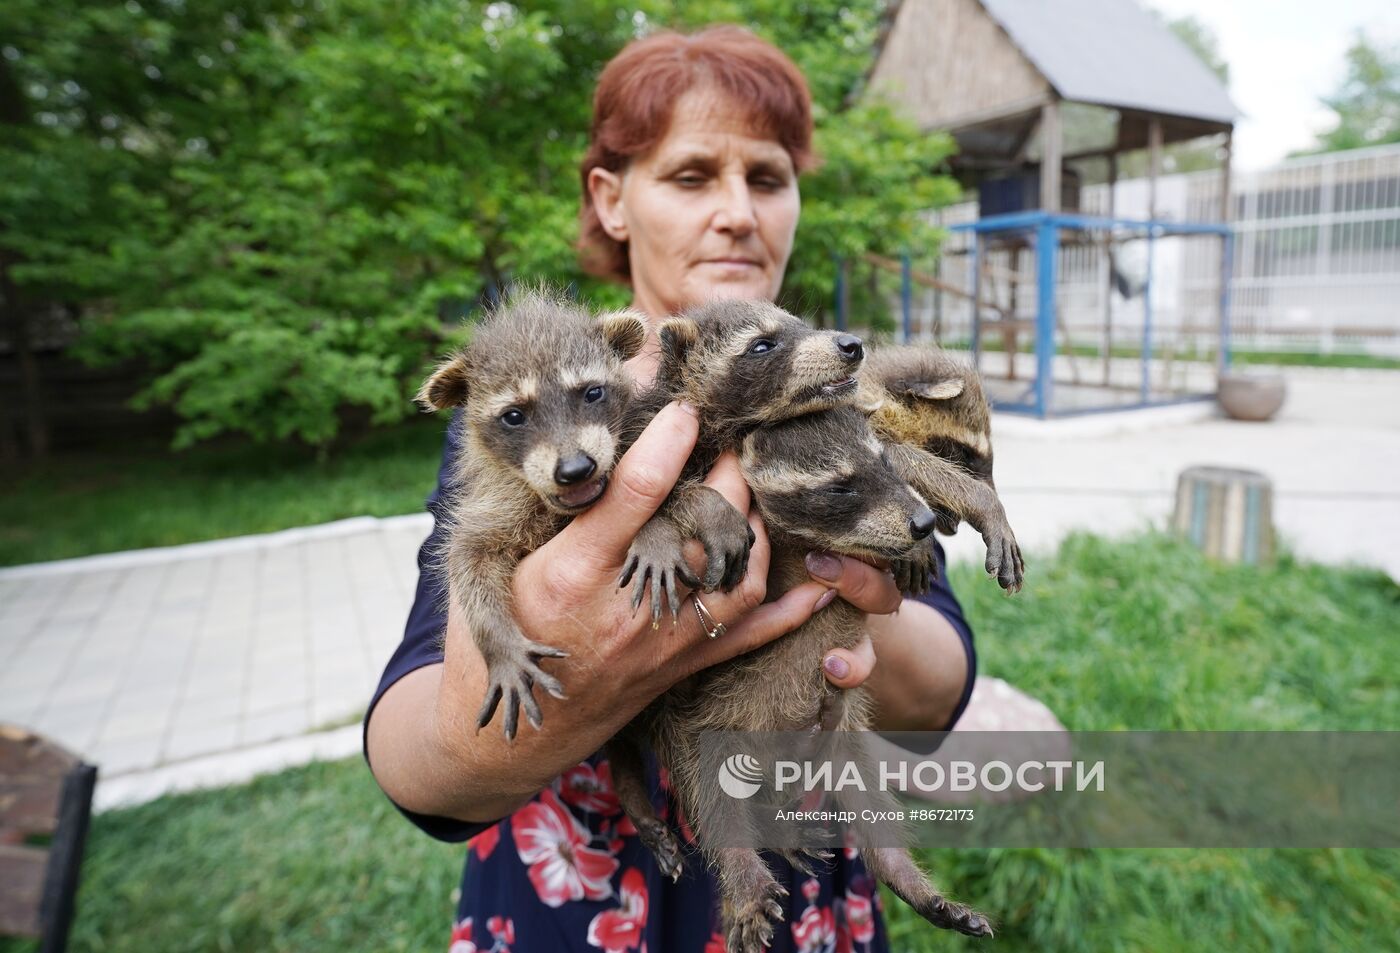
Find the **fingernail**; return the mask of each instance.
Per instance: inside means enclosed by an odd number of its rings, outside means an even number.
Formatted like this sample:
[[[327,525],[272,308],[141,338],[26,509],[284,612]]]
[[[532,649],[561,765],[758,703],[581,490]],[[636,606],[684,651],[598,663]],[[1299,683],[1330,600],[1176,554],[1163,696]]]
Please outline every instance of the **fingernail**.
[[[834,581],[839,578],[841,570],[841,561],[835,556],[826,552],[809,552],[805,559],[805,564],[810,574],[819,579]]]
[[[698,410],[694,404],[686,401],[681,401],[676,404],[681,410],[689,414],[698,418]]]
[[[837,678],[845,678],[849,672],[849,664],[842,658],[835,655],[830,655],[824,661],[823,666],[826,672]]]
[[[818,611],[831,603],[837,595],[837,591],[833,589],[827,589],[814,605],[813,613]]]

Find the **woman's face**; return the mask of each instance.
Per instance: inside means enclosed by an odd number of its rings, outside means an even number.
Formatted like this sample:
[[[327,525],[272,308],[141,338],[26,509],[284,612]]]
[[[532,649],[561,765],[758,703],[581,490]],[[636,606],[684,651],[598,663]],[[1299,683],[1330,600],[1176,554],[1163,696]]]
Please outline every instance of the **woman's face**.
[[[778,293],[792,246],[800,209],[797,179],[789,154],[778,142],[750,129],[742,108],[704,91],[691,91],[677,102],[668,134],[648,153],[635,157],[620,175],[595,168],[588,183],[601,220],[610,237],[628,244],[635,307],[653,316],[672,315],[694,304],[718,298],[773,299]]]

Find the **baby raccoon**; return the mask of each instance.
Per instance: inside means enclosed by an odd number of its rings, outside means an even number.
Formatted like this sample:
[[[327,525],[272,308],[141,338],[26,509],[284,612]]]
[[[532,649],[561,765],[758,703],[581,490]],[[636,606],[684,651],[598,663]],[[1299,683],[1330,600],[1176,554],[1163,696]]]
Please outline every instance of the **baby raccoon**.
[[[639,400],[632,430],[639,431],[667,401],[685,400],[697,408],[700,420],[699,438],[678,482],[659,512],[634,539],[619,585],[633,584],[633,607],[640,605],[650,586],[653,624],[661,619],[664,595],[674,617],[679,608],[677,583],[707,591],[732,589],[743,577],[753,536],[745,517],[701,481],[722,451],[737,449],[745,435],[759,427],[854,401],[857,390],[855,375],[865,355],[861,340],[853,335],[814,330],[798,318],[766,301],[719,301],[697,307],[659,326],[661,357],[655,386]],[[699,539],[706,553],[704,579],[695,579],[681,552],[688,539]]]
[[[450,598],[461,606],[467,626],[488,667],[488,690],[478,717],[478,729],[490,721],[502,699],[504,735],[514,740],[520,706],[537,729],[542,716],[531,686],[538,684],[555,697],[564,698],[560,681],[540,668],[538,659],[567,657],[564,651],[527,639],[514,621],[510,581],[520,560],[554,536],[573,517],[601,497],[616,459],[633,385],[622,363],[639,351],[645,339],[645,324],[627,311],[594,318],[581,308],[541,292],[519,293],[477,327],[469,345],[439,366],[423,385],[417,400],[434,409],[465,407],[465,445],[454,463],[459,490],[452,504],[449,537],[443,556]]]
[[[646,741],[670,773],[672,788],[706,861],[717,871],[729,953],[755,953],[773,939],[773,920],[782,918],[780,898],[785,892],[756,849],[714,848],[701,819],[711,816],[720,791],[711,777],[701,777],[700,739],[705,731],[769,732],[814,729],[858,730],[869,726],[868,703],[862,690],[843,693],[821,675],[823,658],[833,647],[852,648],[863,638],[865,616],[849,603],[837,599],[793,632],[758,649],[702,671],[671,689],[642,714],[619,745],[609,747],[613,777],[622,806],[666,872],[676,878],[683,867],[674,834],[656,819],[644,787],[637,781],[638,761],[629,746]],[[897,473],[860,410],[839,408],[795,418],[753,431],[742,442],[742,465],[773,543],[768,595],[772,599],[809,580],[803,558],[813,547],[884,560],[902,557],[934,532],[935,514]],[[931,923],[971,935],[991,934],[986,918],[941,896],[904,848],[862,848],[867,868]],[[796,866],[809,869],[796,852],[782,851]]]
[[[1019,590],[1025,573],[1021,553],[993,483],[989,408],[976,372],[939,349],[922,345],[873,349],[859,375],[861,405],[872,409],[871,426],[886,445],[895,468],[933,505],[939,516],[938,530],[952,534],[963,519],[982,535],[987,548],[985,567],[1005,590]],[[895,564],[896,580],[907,590],[922,591],[933,563],[931,543],[912,559]]]

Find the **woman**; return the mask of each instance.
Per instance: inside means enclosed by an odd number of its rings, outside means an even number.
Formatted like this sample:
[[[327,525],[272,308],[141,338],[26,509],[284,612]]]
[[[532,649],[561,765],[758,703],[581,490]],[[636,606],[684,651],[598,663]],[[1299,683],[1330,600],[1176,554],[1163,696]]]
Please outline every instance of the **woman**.
[[[648,950],[655,952],[723,950],[710,875],[694,857],[678,884],[663,878],[619,810],[599,747],[652,699],[688,674],[756,647],[795,628],[835,597],[867,611],[883,664],[877,667],[869,638],[855,651],[832,651],[824,661],[825,677],[843,688],[864,683],[877,701],[877,727],[896,731],[950,728],[967,703],[976,666],[970,632],[953,595],[940,581],[926,599],[904,602],[889,576],[857,560],[816,552],[807,561],[813,580],[764,605],[768,542],[733,457],[721,459],[708,481],[749,518],[757,537],[747,577],[735,591],[706,597],[707,609],[728,626],[724,637],[710,640],[690,613],[658,632],[615,585],[633,535],[670,491],[697,436],[694,410],[675,403],[665,408],[620,462],[605,497],[519,566],[514,588],[522,631],[570,653],[555,665],[569,700],[541,699],[545,724],[507,744],[498,730],[474,731],[475,714],[485,687],[484,667],[454,608],[443,618],[441,592],[424,562],[444,530],[440,519],[420,555],[420,582],[403,643],[390,661],[366,719],[366,754],[378,782],[400,810],[430,835],[449,841],[471,840],[452,949],[529,951]],[[634,306],[655,325],[669,315],[711,297],[773,299],[779,291],[801,207],[796,177],[812,164],[810,96],[799,70],[777,49],[737,28],[720,26],[688,37],[664,33],[631,43],[603,70],[595,97],[591,145],[583,164],[582,250],[591,270],[631,284]],[[839,855],[833,870],[809,878],[775,859],[774,870],[790,892],[787,925],[778,930],[774,949],[821,949],[843,933],[856,948],[887,949],[877,894],[858,857]],[[655,332],[631,369],[644,382],[656,372]],[[445,465],[428,507],[439,518],[447,494]],[[658,804],[666,808],[664,779],[654,778]],[[445,624],[445,652],[434,649]],[[456,444],[454,424],[443,461]]]

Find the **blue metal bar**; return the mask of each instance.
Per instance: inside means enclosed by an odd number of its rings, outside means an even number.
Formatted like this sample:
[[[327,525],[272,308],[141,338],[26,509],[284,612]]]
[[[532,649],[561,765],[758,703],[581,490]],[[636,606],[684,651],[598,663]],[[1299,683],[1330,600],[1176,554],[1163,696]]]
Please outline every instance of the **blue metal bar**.
[[[836,257],[835,306],[834,310],[837,329],[842,331],[846,329],[845,297],[846,274],[846,262],[844,258]]]
[[[1038,225],[1036,243],[1037,265],[1037,307],[1035,348],[1037,365],[1036,404],[1037,415],[1045,419],[1049,414],[1053,392],[1053,366],[1057,271],[1058,229],[1052,220],[1048,217]]]
[[[909,343],[912,337],[912,288],[910,253],[906,251],[901,255],[901,292],[902,326],[903,343]]]
[[[982,237],[980,233],[974,233],[970,261],[972,272],[970,285],[972,293],[971,306],[972,319],[971,324],[971,349],[974,369],[980,371],[981,337],[981,276],[980,259],[982,251]]]
[[[1146,405],[1150,398],[1150,380],[1152,352],[1152,330],[1153,312],[1152,301],[1155,283],[1153,279],[1155,252],[1155,230],[1149,230],[1147,236],[1147,257],[1146,278],[1143,291],[1144,325],[1141,364],[1141,379],[1140,394],[1142,402]]]
[[[1220,304],[1220,372],[1228,371],[1231,364],[1231,332],[1230,321],[1231,287],[1233,278],[1234,238],[1233,232],[1223,236],[1223,253]]]
[[[1133,229],[1143,231],[1156,230],[1159,236],[1178,234],[1229,234],[1232,230],[1228,223],[1188,222],[1110,218],[1038,211],[1031,211],[993,216],[949,226],[950,231],[990,232],[1032,228],[1048,223],[1064,228],[1087,230]]]

